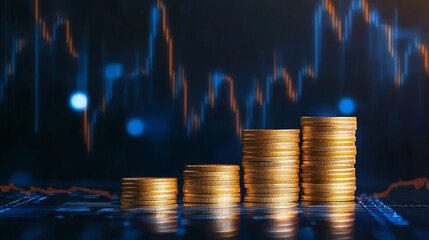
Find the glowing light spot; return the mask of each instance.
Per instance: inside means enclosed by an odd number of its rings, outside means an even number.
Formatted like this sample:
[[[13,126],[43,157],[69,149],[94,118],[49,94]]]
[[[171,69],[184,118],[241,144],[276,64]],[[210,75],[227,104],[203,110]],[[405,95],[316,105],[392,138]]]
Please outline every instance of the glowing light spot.
[[[77,92],[73,94],[72,95],[70,99],[70,104],[73,109],[78,110],[82,110],[86,108],[88,103],[87,95],[84,93],[81,92]]]
[[[138,136],[140,135],[144,132],[145,128],[144,122],[142,120],[135,118],[131,119],[130,119],[127,124],[127,129],[128,133],[132,136]]]
[[[355,109],[355,101],[350,98],[344,98],[340,100],[338,107],[340,112],[347,115],[353,113]]]

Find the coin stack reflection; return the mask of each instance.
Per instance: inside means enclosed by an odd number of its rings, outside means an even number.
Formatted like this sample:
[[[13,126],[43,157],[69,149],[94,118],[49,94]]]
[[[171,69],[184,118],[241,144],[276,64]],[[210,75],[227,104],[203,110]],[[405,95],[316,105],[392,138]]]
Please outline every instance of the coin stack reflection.
[[[177,208],[173,208],[169,209],[154,209],[138,211],[141,209],[123,209],[123,215],[127,220],[131,222],[132,226],[136,229],[142,229],[142,239],[153,239],[158,236],[175,235],[178,230],[178,215]]]
[[[316,235],[321,239],[354,239],[355,215],[355,204],[353,201],[345,202],[312,202],[302,201],[301,203],[303,210],[304,214],[304,218],[309,218],[305,220],[312,223],[312,227]]]
[[[190,236],[184,235],[185,239],[235,239],[239,231],[240,219],[240,210],[237,206],[232,208],[184,208],[182,212],[182,217],[186,220],[188,228],[187,234]]]
[[[184,179],[183,194],[183,200],[184,206],[207,207],[231,207],[238,206],[241,200],[240,189],[240,183],[239,166],[235,165],[186,165],[183,174]]]
[[[304,201],[352,201],[355,197],[354,195],[356,187],[355,169],[354,167],[356,154],[355,137],[355,132],[357,128],[356,117],[301,117],[302,133],[302,164],[301,162],[302,194],[301,199]]]
[[[242,141],[243,149],[242,164],[244,171],[244,183],[246,191],[244,201],[244,205],[248,206],[263,207],[284,207],[296,205],[298,199],[299,189],[299,157],[300,153],[299,148],[300,137],[299,136],[300,131],[296,129],[284,130],[276,130],[248,129],[242,131]]]
[[[123,178],[121,184],[121,188],[122,192],[120,201],[122,207],[133,208],[165,209],[177,207],[177,192],[178,194],[177,179],[175,178],[157,178],[143,177],[141,178]]]
[[[247,221],[250,225],[249,227],[254,230],[253,234],[256,239],[298,239],[297,233],[298,233],[299,222],[298,215],[298,208],[293,207],[289,208],[260,208],[248,209],[246,212]]]

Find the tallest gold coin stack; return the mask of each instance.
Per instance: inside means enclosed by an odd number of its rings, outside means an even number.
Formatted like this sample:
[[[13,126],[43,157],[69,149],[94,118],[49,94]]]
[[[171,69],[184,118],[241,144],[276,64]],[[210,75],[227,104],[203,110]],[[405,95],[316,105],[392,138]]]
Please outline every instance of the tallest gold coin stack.
[[[278,130],[248,129],[242,131],[242,140],[243,150],[242,163],[244,171],[244,183],[246,191],[244,199],[244,205],[258,207],[286,207],[297,204],[299,189],[299,154],[300,156],[299,145],[300,139],[299,135],[300,131],[298,129]]]
[[[301,165],[302,191],[301,200],[306,201],[318,202],[333,201],[351,201],[355,198],[354,194],[356,189],[356,185],[355,170],[354,166],[356,157],[355,134],[357,127],[356,117],[301,117],[302,133],[302,161]]]

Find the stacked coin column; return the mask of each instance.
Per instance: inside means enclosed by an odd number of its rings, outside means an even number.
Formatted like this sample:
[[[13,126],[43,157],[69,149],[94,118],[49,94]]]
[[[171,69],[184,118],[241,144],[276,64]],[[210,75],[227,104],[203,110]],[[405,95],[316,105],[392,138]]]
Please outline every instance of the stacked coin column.
[[[302,193],[301,200],[306,201],[352,201],[355,197],[354,195],[356,187],[355,169],[354,167],[356,154],[355,139],[355,132],[357,128],[356,117],[301,117],[302,133],[302,164],[301,162]]]
[[[207,207],[233,207],[238,206],[241,200],[240,189],[240,183],[239,166],[235,165],[186,165],[183,174],[184,179],[183,194],[183,200],[184,206]]]
[[[121,182],[121,192],[122,190],[120,201],[122,207],[131,208],[167,209],[177,207],[177,195],[178,191],[177,180],[176,178],[157,178],[144,177],[140,178],[123,178]]]
[[[265,207],[286,207],[296,205],[297,203],[299,191],[299,154],[300,156],[299,145],[300,139],[299,135],[300,131],[295,129],[293,130],[263,130],[250,129],[242,131],[242,139],[243,149],[242,164],[244,171],[244,183],[246,191],[244,201],[244,205],[248,206]]]

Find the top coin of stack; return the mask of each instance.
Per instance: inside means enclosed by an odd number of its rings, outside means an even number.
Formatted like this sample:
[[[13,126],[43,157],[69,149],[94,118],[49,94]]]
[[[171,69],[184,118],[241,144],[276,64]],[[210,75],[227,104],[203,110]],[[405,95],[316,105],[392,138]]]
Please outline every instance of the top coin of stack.
[[[243,150],[242,163],[244,171],[244,182],[246,190],[244,201],[244,205],[248,206],[263,207],[284,207],[296,205],[298,199],[299,189],[299,157],[300,153],[299,148],[300,137],[299,136],[300,130],[295,129],[287,130],[278,130],[248,129],[242,131],[242,138]]]
[[[356,117],[301,117],[302,133],[302,161],[301,165],[302,191],[302,200],[307,201],[351,201],[355,199],[354,194],[356,187],[355,169],[354,166],[356,157],[355,132],[357,129]]]
[[[177,179],[175,178],[159,178],[143,177],[141,178],[123,178],[121,182],[121,188],[122,192],[120,201],[122,207],[133,208],[165,209],[177,207],[177,192],[178,194]]]
[[[183,194],[183,200],[184,206],[211,207],[231,207],[238,206],[241,200],[240,189],[240,185],[239,166],[235,165],[186,165],[183,174],[184,179]]]

